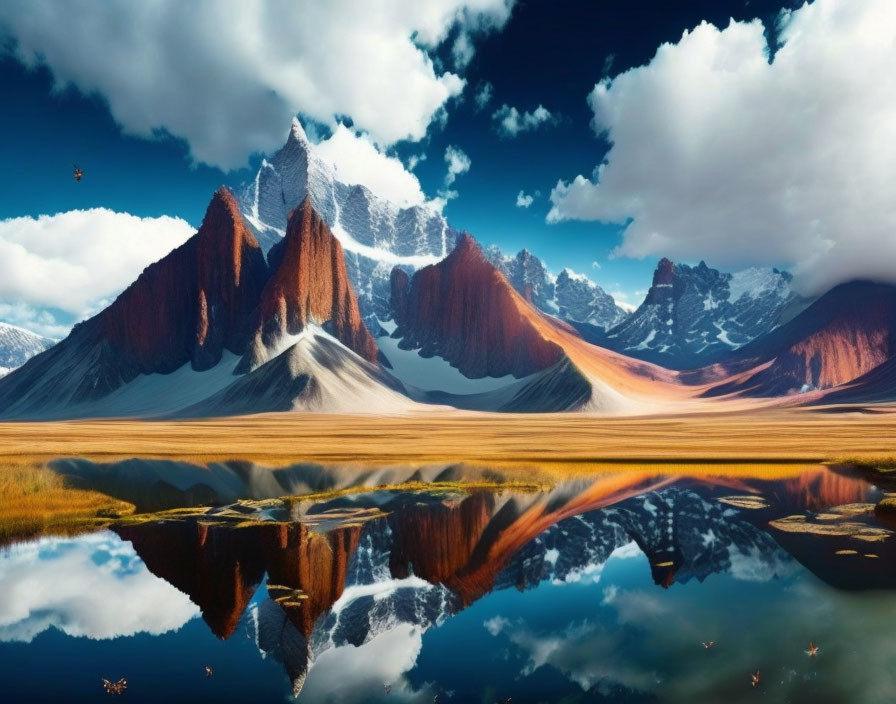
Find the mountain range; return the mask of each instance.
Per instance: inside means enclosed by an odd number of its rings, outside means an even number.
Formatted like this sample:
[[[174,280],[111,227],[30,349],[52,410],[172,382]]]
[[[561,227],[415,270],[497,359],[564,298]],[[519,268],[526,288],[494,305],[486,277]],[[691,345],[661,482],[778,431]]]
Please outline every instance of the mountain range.
[[[431,205],[398,208],[361,186],[343,184],[294,121],[284,147],[235,193],[222,186],[214,195],[195,236],[149,267],[103,311],[74,327],[69,336],[0,379],[0,418],[64,418],[94,416],[202,416],[300,410],[388,413],[447,406],[475,410],[527,412],[585,411],[628,414],[698,410],[709,406],[741,408],[752,398],[780,398],[782,403],[820,403],[827,398],[862,402],[896,400],[896,287],[868,282],[843,283],[813,301],[796,294],[789,274],[775,269],[750,269],[735,274],[660,260],[644,302],[630,314],[589,278],[566,269],[555,276],[527,249],[508,257],[494,247],[483,249],[469,233],[455,231]],[[0,367],[16,367],[50,342],[5,325],[0,328]]]

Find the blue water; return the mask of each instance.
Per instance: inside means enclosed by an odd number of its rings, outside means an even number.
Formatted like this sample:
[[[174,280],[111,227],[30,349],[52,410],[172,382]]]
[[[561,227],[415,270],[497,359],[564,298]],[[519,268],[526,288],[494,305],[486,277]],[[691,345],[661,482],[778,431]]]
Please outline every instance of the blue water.
[[[888,537],[873,543],[848,537],[785,534],[768,525],[770,519],[800,511],[811,518],[832,507],[807,506],[788,483],[762,482],[763,495],[778,502],[760,515],[717,500],[731,492],[688,480],[561,518],[503,553],[495,548],[529,517],[554,512],[590,491],[586,482],[544,495],[484,497],[395,495],[386,514],[363,524],[343,563],[333,534],[310,576],[301,569],[319,535],[304,534],[285,547],[264,537],[255,545],[253,528],[220,526],[201,540],[188,520],[181,541],[149,524],[126,540],[109,531],[73,538],[46,538],[0,550],[0,697],[9,702],[108,701],[101,679],[128,679],[122,702],[277,701],[330,702],[694,702],[890,703],[896,701],[896,638],[896,571]],[[295,577],[309,598],[278,606],[264,585],[272,569]],[[441,581],[429,581],[441,531],[459,541],[469,534],[475,547],[461,559],[440,561]],[[264,577],[244,608],[233,597],[232,585],[258,567]],[[332,593],[314,582],[328,568],[330,557],[345,570]],[[872,501],[876,489],[849,482],[845,489]],[[301,615],[316,598],[322,612],[310,621]],[[848,519],[883,528],[869,512]],[[477,511],[460,520],[460,507],[475,499]],[[820,647],[815,659],[806,654],[810,640]],[[471,589],[470,574],[489,576]],[[762,679],[752,688],[749,675],[759,670]],[[347,503],[364,504],[364,495]]]

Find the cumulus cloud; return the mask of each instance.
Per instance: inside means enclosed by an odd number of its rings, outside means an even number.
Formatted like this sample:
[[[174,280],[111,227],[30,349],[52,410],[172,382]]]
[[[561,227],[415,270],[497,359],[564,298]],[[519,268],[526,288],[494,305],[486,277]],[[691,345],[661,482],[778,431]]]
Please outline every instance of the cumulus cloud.
[[[706,259],[718,266],[784,265],[792,268],[804,292],[817,293],[840,281],[858,277],[896,281],[896,204],[890,188],[896,177],[896,88],[891,76],[896,63],[896,5],[888,0],[817,0],[779,18],[779,46],[771,59],[762,22],[732,22],[723,31],[704,22],[675,43],[661,46],[649,64],[599,82],[589,96],[595,132],[608,138],[612,148],[591,176],[558,183],[552,192],[549,223],[569,219],[628,223],[616,254],[629,257],[666,256],[682,259]]]
[[[103,307],[149,264],[165,255],[192,235],[195,229],[184,220],[170,217],[143,218],[102,208],[93,208],[37,217],[20,217],[0,220],[0,302],[0,318],[54,338],[63,336],[68,325],[57,319],[52,310],[77,320]]]
[[[478,88],[474,97],[474,103],[476,111],[480,112],[485,109],[490,102],[493,96],[493,85],[489,82],[483,82]]]
[[[99,93],[107,100],[113,117],[127,133],[152,139],[161,129],[186,141],[195,160],[229,169],[244,166],[251,152],[269,152],[279,144],[285,124],[299,111],[333,127],[335,116],[347,116],[382,146],[406,139],[419,141],[450,98],[461,93],[465,80],[455,72],[437,70],[430,53],[453,35],[457,65],[464,67],[472,56],[474,36],[501,28],[510,16],[513,0],[386,0],[369,7],[352,0],[277,2],[237,0],[206,0],[185,3],[174,0],[112,0],[99,4],[86,0],[66,2],[14,0],[0,4],[0,46],[6,45],[26,66],[47,65],[59,86],[73,85],[86,93]]]
[[[0,555],[0,642],[29,642],[49,628],[55,628],[70,636],[106,639],[143,633],[158,634],[177,629],[199,613],[199,609],[182,593],[163,580],[152,575],[138,558],[131,545],[107,532],[72,539],[47,538],[31,543],[9,547]]]
[[[531,206],[534,201],[534,195],[525,194],[523,190],[520,190],[516,198],[516,207],[527,208]]]
[[[444,181],[444,188],[438,192],[438,197],[431,202],[435,208],[441,209],[448,201],[458,197],[458,191],[451,188],[457,177],[469,171],[472,162],[468,155],[459,148],[451,145],[446,148],[444,159],[447,165],[447,169]]]
[[[446,148],[444,159],[448,166],[444,182],[446,187],[452,185],[458,176],[469,171],[471,165],[471,161],[467,154],[457,147],[450,145]]]
[[[315,148],[315,153],[333,166],[336,173],[341,181],[348,184],[362,184],[378,195],[403,207],[422,204],[426,199],[419,181],[403,164],[397,157],[389,156],[380,151],[367,135],[359,134],[339,123],[329,138],[318,143]]]
[[[415,169],[418,164],[426,160],[428,156],[424,153],[412,155],[408,158],[407,169],[411,171]]]
[[[550,111],[540,105],[532,111],[520,112],[517,108],[504,104],[491,115],[496,124],[496,128],[500,136],[506,138],[512,138],[524,132],[533,131],[546,124],[554,122],[555,118]]]

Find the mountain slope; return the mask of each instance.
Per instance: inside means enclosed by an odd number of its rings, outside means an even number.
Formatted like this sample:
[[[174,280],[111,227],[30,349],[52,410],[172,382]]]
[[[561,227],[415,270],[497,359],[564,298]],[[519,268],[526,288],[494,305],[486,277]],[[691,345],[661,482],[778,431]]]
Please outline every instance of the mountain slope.
[[[733,393],[751,396],[774,396],[838,386],[858,378],[893,358],[896,347],[896,287],[860,281],[838,285],[792,320],[741,349],[730,360],[702,372],[709,375],[730,377],[709,391],[712,396]]]
[[[206,399],[176,414],[180,416],[219,416],[291,411],[310,411],[352,413],[395,413],[409,410],[414,406],[400,383],[374,363],[362,358],[315,325],[307,325],[287,349]]]
[[[734,274],[720,272],[701,263],[694,268],[662,258],[655,271],[652,284],[644,301],[633,314],[611,330],[598,343],[622,353],[677,369],[695,368],[720,358],[771,330],[782,322],[799,302],[790,287],[791,275],[774,269],[750,269]]]
[[[389,276],[393,266],[400,265],[413,270],[445,257],[457,236],[438,211],[427,205],[400,207],[377,196],[365,187],[342,182],[332,167],[320,157],[299,122],[295,119],[285,145],[270,161],[264,160],[254,180],[239,189],[240,208],[250,227],[267,252],[285,235],[288,216],[306,197],[343,246],[349,281],[357,294],[362,315],[371,332],[378,333],[376,318],[387,319],[389,307]]]
[[[43,337],[23,328],[0,322],[0,377],[4,375],[23,364],[33,356],[51,347],[55,342],[48,338]]]

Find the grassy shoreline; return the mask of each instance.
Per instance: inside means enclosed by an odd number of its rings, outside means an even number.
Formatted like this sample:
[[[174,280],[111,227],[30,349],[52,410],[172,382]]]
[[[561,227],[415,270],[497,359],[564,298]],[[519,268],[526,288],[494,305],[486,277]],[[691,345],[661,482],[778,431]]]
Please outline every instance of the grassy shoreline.
[[[133,513],[134,506],[101,493],[77,488],[67,485],[64,479],[46,467],[32,463],[14,463],[7,461],[0,463],[0,545],[48,534],[72,535],[106,525],[116,518]]]

